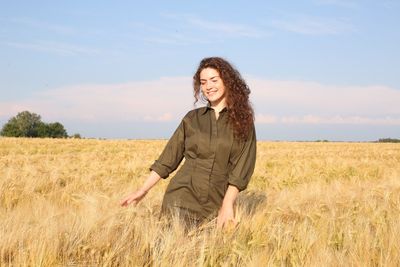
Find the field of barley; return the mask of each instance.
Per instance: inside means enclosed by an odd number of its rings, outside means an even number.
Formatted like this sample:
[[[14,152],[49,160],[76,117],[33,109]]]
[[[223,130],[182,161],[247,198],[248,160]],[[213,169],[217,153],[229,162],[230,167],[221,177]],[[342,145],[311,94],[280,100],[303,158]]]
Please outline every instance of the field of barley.
[[[177,221],[169,222],[159,218],[159,209],[168,180],[161,180],[138,206],[120,207],[118,202],[141,184],[148,173],[148,168],[158,156],[167,142],[163,140],[152,140],[30,139],[0,138],[0,266],[400,266],[400,144],[363,143],[259,142],[256,169],[248,189],[240,194],[235,210],[240,224],[217,231],[214,221],[186,233]]]

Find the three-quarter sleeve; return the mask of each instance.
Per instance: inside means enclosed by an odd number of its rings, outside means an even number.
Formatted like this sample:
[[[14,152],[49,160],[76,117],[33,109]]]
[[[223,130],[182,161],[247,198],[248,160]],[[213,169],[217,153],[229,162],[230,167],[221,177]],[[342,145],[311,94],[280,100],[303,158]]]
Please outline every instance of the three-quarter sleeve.
[[[228,183],[237,187],[240,191],[245,190],[247,186],[254,171],[256,159],[256,135],[254,125],[253,126],[251,132],[247,140],[241,144],[241,148],[238,154],[232,156],[231,162],[233,163],[228,174],[229,178]]]
[[[183,158],[184,148],[184,141],[185,133],[184,120],[182,120],[180,124],[168,142],[160,156],[151,166],[149,169],[154,171],[158,174],[163,178],[167,178],[179,165]]]

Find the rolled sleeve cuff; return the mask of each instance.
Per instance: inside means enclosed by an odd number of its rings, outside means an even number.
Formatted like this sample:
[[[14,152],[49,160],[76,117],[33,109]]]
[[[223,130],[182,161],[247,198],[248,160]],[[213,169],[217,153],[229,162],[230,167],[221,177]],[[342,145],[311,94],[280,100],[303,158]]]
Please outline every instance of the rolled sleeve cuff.
[[[240,192],[246,189],[248,184],[247,182],[243,181],[239,181],[236,179],[229,179],[228,182],[229,185],[232,185],[236,187],[239,191]]]
[[[168,177],[169,175],[169,173],[167,167],[163,166],[163,165],[156,161],[150,166],[149,170],[151,171],[155,171],[160,177],[164,179]]]

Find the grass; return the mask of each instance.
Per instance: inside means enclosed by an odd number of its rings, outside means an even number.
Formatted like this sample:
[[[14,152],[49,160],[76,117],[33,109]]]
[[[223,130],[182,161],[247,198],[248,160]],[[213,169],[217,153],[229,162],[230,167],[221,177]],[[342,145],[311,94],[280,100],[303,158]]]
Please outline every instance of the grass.
[[[148,172],[148,168],[162,151],[166,141],[136,141],[57,139],[32,139],[0,138],[0,266],[223,266],[400,266],[400,242],[397,236],[400,230],[400,144],[372,143],[341,143],[259,142],[256,169],[248,189],[239,195],[236,211],[240,224],[217,232],[214,221],[186,234],[177,221],[167,222],[159,217],[160,204],[168,181],[161,181],[137,207],[120,208],[118,204],[121,198],[141,185]]]

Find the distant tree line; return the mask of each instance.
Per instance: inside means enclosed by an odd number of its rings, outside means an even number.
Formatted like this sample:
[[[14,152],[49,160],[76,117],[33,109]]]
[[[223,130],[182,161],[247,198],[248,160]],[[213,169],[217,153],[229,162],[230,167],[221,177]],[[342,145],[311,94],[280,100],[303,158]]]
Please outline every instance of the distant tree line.
[[[381,138],[383,139],[379,139],[378,142],[383,143],[400,143],[400,139],[390,138]]]
[[[14,117],[8,120],[8,121],[2,128],[0,134],[1,136],[10,137],[23,137],[56,138],[67,138],[68,136],[67,132],[62,124],[58,122],[46,123],[41,121],[41,116],[37,114],[28,111],[24,111],[19,113]],[[80,134],[75,134],[71,137],[80,138]]]

